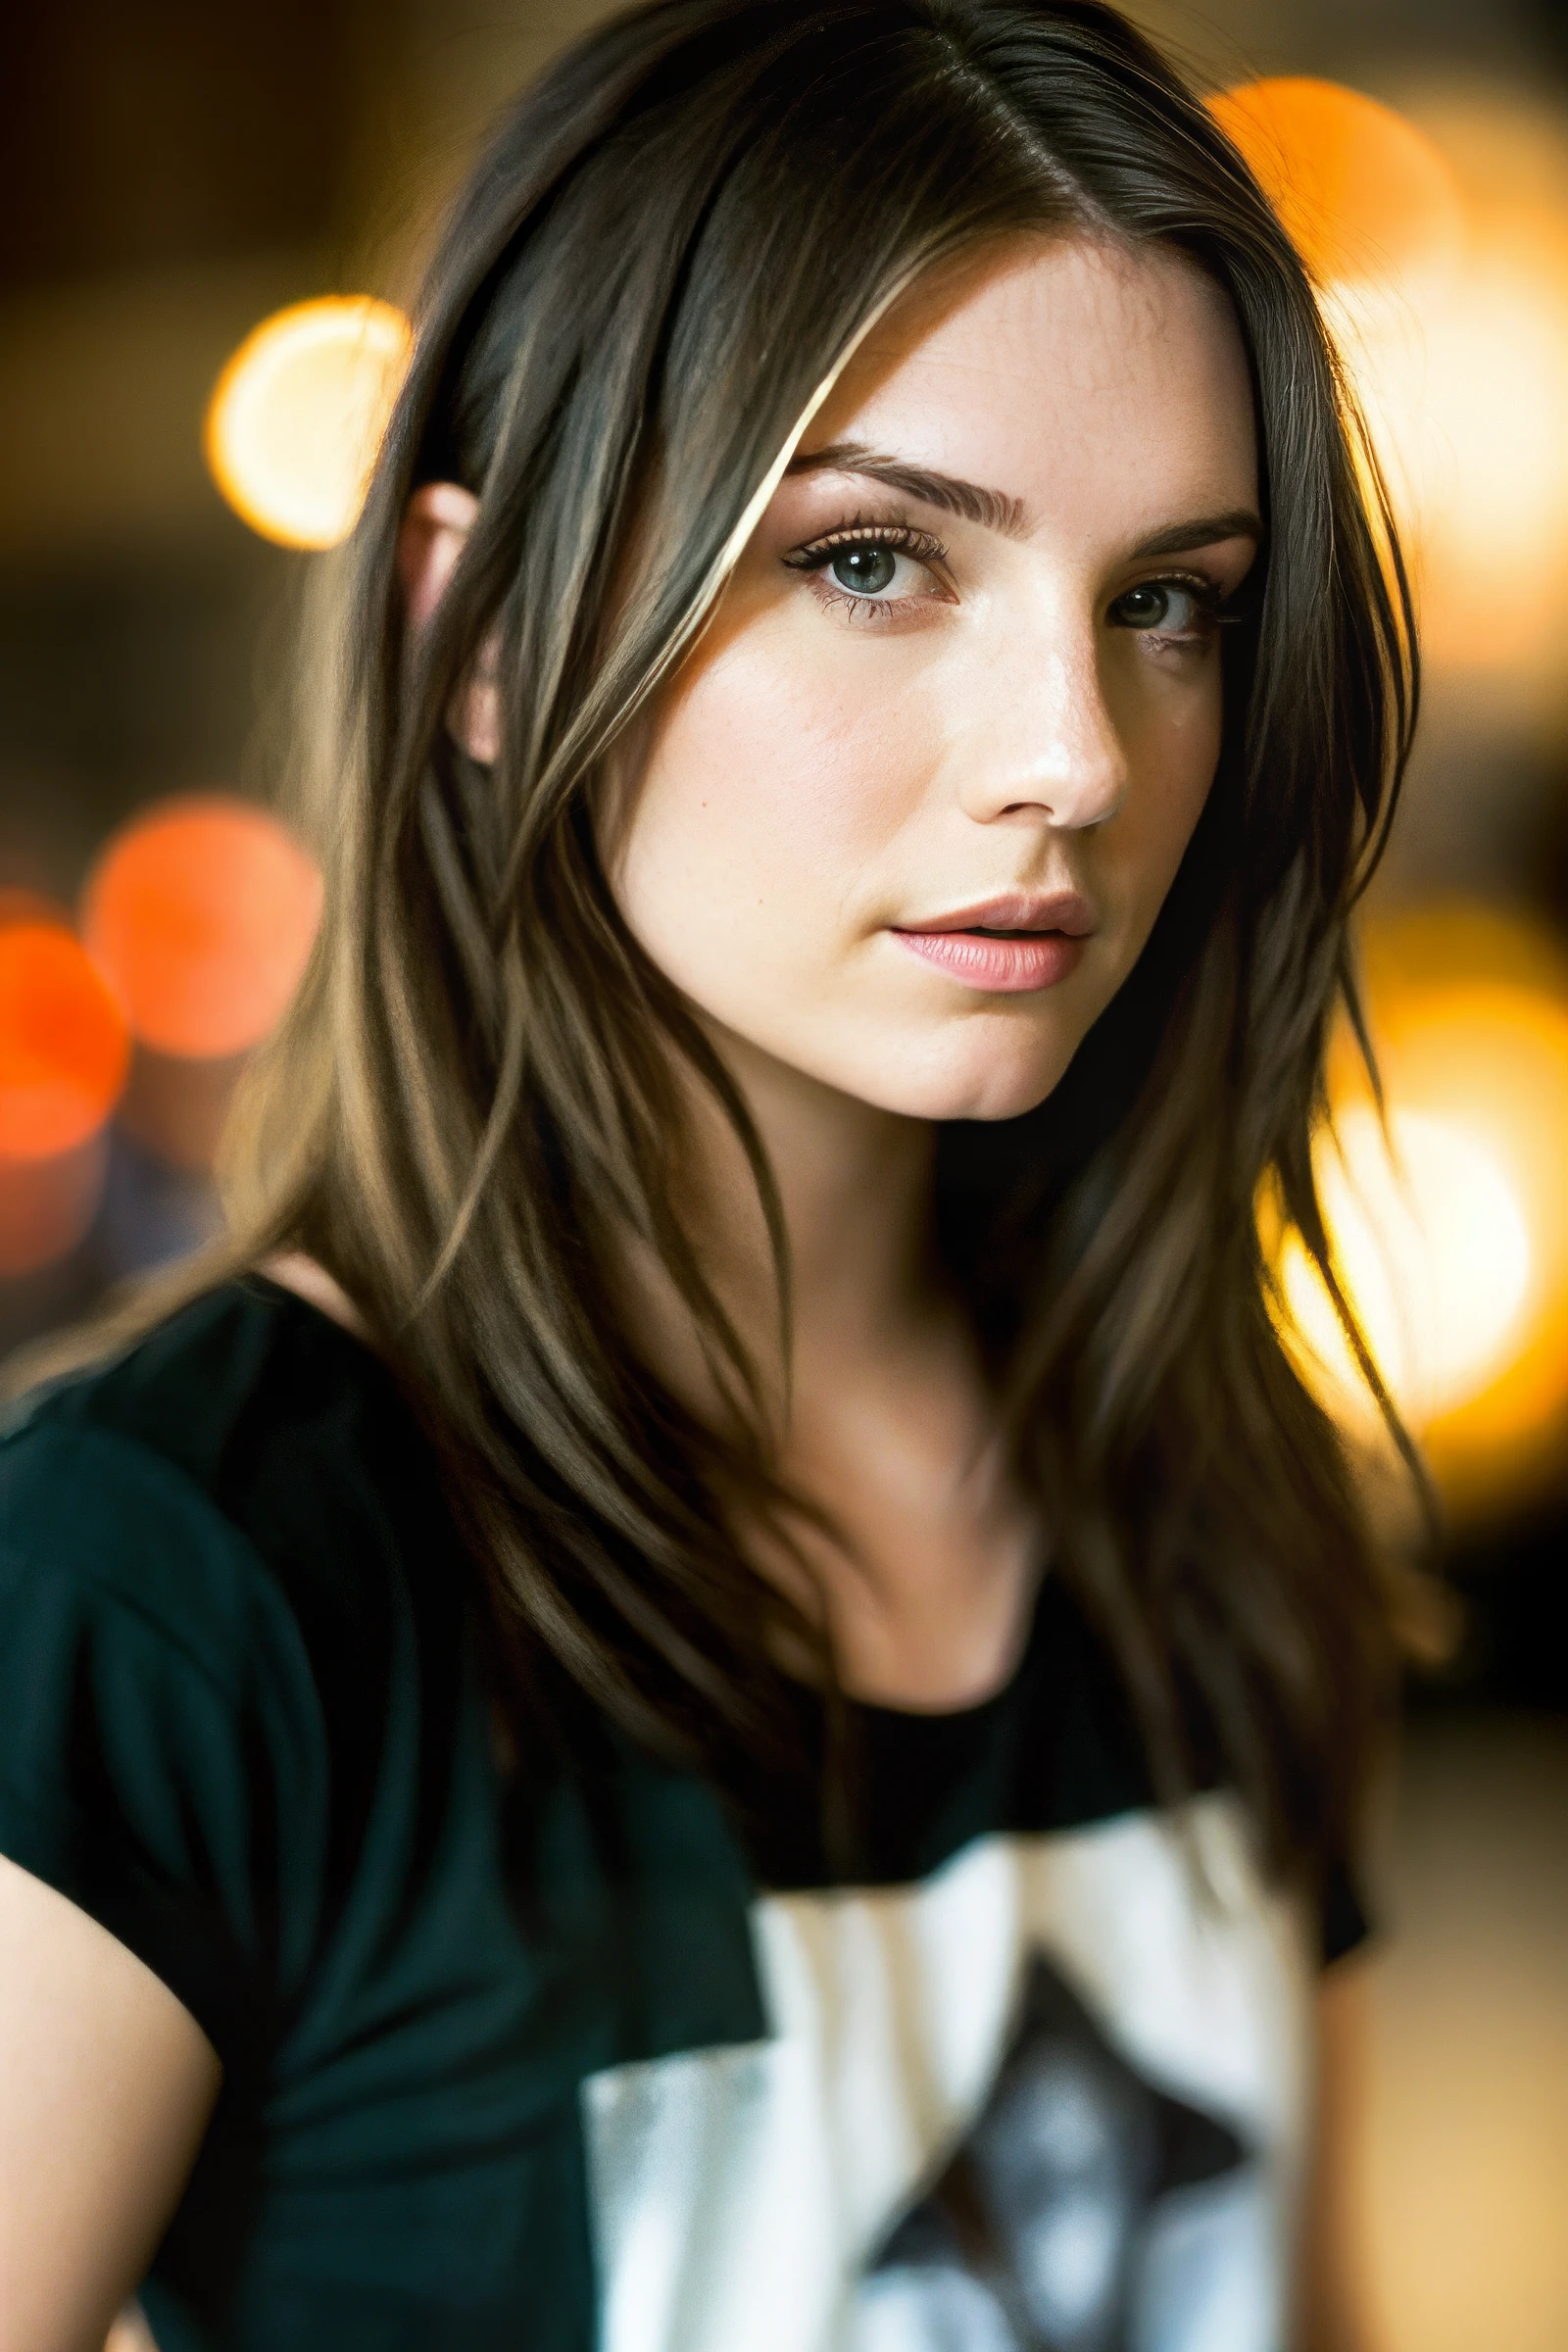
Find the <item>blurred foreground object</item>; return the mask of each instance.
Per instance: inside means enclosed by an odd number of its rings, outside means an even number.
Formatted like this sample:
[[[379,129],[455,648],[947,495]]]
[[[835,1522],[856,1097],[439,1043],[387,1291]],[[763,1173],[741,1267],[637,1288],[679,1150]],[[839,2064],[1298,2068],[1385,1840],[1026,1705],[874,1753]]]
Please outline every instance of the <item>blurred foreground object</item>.
[[[1520,918],[1458,903],[1389,917],[1369,926],[1364,944],[1367,1009],[1387,1102],[1387,1139],[1351,1041],[1342,1039],[1330,1063],[1335,1127],[1319,1144],[1317,1173],[1335,1259],[1382,1376],[1426,1450],[1447,1505],[1460,1518],[1518,1503],[1560,1473],[1568,1414],[1568,958],[1555,939]],[[1278,1264],[1283,1298],[1313,1375],[1348,1427],[1369,1434],[1374,1410],[1327,1296],[1298,1236],[1288,1236]]]
[[[98,1208],[108,1162],[107,1126],[126,1077],[129,1048],[125,1022],[99,971],[64,923],[27,910],[10,921],[0,909],[0,1275],[11,1276],[40,1270],[68,1254],[85,1235]]]
[[[112,838],[89,876],[82,905],[82,935],[120,996],[137,1051],[120,1121],[126,1132],[176,1167],[209,1166],[235,1079],[246,1055],[276,1024],[300,981],[319,918],[322,886],[315,864],[276,818],[248,803],[216,795],[168,800],[140,813]]]
[[[268,539],[300,549],[325,549],[347,538],[359,517],[376,456],[412,352],[412,329],[402,311],[372,297],[326,297],[285,308],[258,325],[233,354],[218,381],[206,417],[204,443],[208,464],[222,495],[243,520]]]

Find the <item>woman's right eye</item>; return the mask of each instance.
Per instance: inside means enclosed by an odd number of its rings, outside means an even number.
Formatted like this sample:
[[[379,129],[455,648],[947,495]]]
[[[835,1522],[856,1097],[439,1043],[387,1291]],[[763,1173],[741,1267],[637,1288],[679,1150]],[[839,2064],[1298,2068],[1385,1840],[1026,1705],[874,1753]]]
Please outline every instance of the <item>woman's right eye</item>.
[[[897,575],[898,560],[896,552],[886,544],[867,543],[841,547],[832,557],[828,568],[834,580],[847,592],[866,596],[879,596],[892,585]]]
[[[798,549],[783,559],[788,567],[809,574],[818,594],[829,602],[865,615],[895,608],[905,608],[943,592],[939,572],[947,551],[937,539],[905,525],[851,525]]]

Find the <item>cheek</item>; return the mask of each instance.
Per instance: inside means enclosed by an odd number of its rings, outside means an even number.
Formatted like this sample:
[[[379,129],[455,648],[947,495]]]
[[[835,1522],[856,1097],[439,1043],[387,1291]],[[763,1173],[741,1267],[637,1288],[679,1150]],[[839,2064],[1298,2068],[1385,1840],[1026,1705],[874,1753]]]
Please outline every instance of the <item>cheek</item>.
[[[1119,864],[1128,914],[1140,930],[1139,947],[1169,889],[1207,798],[1219,757],[1222,726],[1221,681],[1217,654],[1200,679],[1155,681],[1154,691],[1140,697],[1124,732],[1130,777],[1128,795],[1119,822],[1107,832],[1106,848]]]
[[[733,1017],[736,1005],[854,944],[884,848],[898,830],[919,782],[916,766],[922,732],[906,707],[867,692],[862,678],[853,694],[792,655],[788,632],[763,628],[693,666],[659,714],[614,862],[615,891],[632,931],[670,979],[720,1018]]]

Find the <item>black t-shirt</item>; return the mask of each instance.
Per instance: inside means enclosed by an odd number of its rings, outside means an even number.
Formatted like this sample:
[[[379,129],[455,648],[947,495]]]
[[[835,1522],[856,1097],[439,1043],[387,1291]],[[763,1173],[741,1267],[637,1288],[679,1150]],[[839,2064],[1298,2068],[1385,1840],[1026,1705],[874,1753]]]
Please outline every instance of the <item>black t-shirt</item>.
[[[429,1446],[374,1355],[304,1302],[258,1280],[214,1292],[111,1365],[45,1392],[0,1450],[0,1850],[78,1903],[153,1969],[199,2021],[225,2067],[215,2123],[141,2299],[164,2352],[973,2352],[1062,2346],[1152,2352],[1264,2352],[1279,2341],[1302,2142],[1313,1976],[1361,1933],[1346,1892],[1319,1922],[1260,1880],[1240,1807],[1220,1790],[1160,1816],[1114,1678],[1060,1586],[1046,1579],[1026,1655],[1003,1693],[954,1715],[856,1709],[862,1874],[829,1886],[806,1816],[783,1812],[754,1836],[703,1782],[656,1764],[605,1724],[582,1770],[563,1761],[518,1790],[496,1753],[476,1575],[442,1497]]]

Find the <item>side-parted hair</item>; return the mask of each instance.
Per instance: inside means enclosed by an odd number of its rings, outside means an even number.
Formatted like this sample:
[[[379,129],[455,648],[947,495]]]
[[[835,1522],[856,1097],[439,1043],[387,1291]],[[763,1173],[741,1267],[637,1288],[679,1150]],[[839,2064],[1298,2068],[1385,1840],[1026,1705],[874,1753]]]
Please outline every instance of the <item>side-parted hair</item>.
[[[737,1758],[782,1749],[796,1717],[780,1651],[822,1639],[745,1556],[734,1532],[749,1511],[784,1511],[759,1386],[683,1221],[684,1089],[706,1086],[742,1136],[786,1273],[777,1196],[742,1102],[686,1006],[630,937],[607,883],[597,819],[609,767],[695,641],[813,407],[870,322],[932,266],[1023,230],[1181,253],[1229,296],[1252,370],[1266,539],[1243,623],[1225,632],[1223,749],[1211,795],[1149,949],[1050,1100],[1022,1119],[942,1131],[938,1238],[978,1328],[1018,1475],[1048,1530],[1051,1561],[1115,1649],[1167,1796],[1217,1771],[1246,1794],[1277,1862],[1308,1871],[1348,1834],[1389,1672],[1388,1607],[1343,1449],[1280,1343],[1256,1212],[1269,1196],[1328,1269],[1309,1158],[1330,1020],[1352,999],[1346,923],[1382,843],[1414,719],[1411,612],[1385,504],[1298,260],[1239,154],[1161,56],[1095,0],[658,0],[581,39],[508,113],[458,200],[427,275],[412,371],[339,584],[322,836],[329,911],[307,988],[256,1077],[237,1135],[236,1258],[303,1248],[344,1285],[417,1406],[487,1581],[517,1727],[528,1738],[546,1687],[583,1691],[637,1739],[723,1778]],[[635,1353],[613,1273],[628,1229],[663,1261],[735,1407],[722,1430],[702,1426]],[[404,628],[395,543],[411,492],[447,477],[474,492],[479,512],[440,608],[416,642]],[[445,719],[488,643],[499,647],[500,754],[483,767],[455,747]]]

